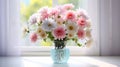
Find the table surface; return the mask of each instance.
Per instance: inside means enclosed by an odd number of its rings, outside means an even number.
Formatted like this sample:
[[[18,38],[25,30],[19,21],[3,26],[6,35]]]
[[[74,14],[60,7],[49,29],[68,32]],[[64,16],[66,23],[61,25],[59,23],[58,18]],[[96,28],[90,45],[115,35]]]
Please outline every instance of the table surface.
[[[49,57],[44,56],[46,57],[0,57],[0,67],[120,67],[120,57],[118,56],[71,56],[68,61],[68,63],[64,64],[54,64],[52,61],[51,57],[47,56]]]

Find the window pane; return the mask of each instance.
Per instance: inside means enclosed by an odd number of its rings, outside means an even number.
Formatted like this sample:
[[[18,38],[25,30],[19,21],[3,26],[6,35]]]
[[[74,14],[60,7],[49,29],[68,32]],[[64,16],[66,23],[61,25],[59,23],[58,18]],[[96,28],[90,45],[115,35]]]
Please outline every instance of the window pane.
[[[75,10],[77,8],[79,8],[79,6],[82,6],[82,2],[81,4],[82,0],[58,0],[58,2],[60,5],[64,4],[71,3],[75,6]]]
[[[52,7],[52,0],[22,0],[21,3],[21,20],[25,22],[29,19],[28,18],[40,8],[44,6]]]
[[[40,41],[35,43],[31,43],[30,40],[30,36],[29,35],[31,34],[27,34],[23,32],[25,31],[27,30],[25,30],[28,25],[28,20],[29,18],[32,14],[38,12],[36,11],[40,9],[40,8],[45,6],[52,7],[52,0],[21,0],[21,9],[20,13],[21,19],[21,27],[23,28],[22,31],[22,42],[23,46],[27,45],[25,46],[32,45],[36,46],[36,45],[40,46],[40,42]],[[50,43],[49,44],[42,42],[41,43],[43,43],[45,45],[49,45]]]

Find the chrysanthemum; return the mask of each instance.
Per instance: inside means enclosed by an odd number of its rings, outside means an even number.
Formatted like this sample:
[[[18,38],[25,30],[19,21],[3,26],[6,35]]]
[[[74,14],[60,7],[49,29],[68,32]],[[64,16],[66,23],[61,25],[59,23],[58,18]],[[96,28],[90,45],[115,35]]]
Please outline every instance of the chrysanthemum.
[[[66,34],[65,29],[63,26],[58,26],[60,27],[55,28],[52,33],[52,34],[55,38],[56,39],[60,39],[58,40],[65,38]]]
[[[76,23],[72,22],[68,22],[66,25],[67,32],[70,33],[68,32],[76,33],[78,31],[78,27]]]
[[[38,22],[37,21],[38,14],[36,13],[31,16],[30,17],[28,21],[30,24],[34,24]]]
[[[79,18],[77,22],[77,24],[78,24],[80,28],[84,28],[85,27],[87,23],[85,19],[83,18]]]
[[[81,29],[79,29],[77,33],[79,39],[84,39],[85,35],[85,31]]]
[[[75,21],[76,19],[76,17],[74,11],[67,11],[66,14],[65,19],[71,21]]]
[[[44,7],[39,10],[38,9],[38,13],[41,15],[41,19],[44,20],[49,17],[49,8],[48,7]]]
[[[89,18],[87,12],[86,11],[82,9],[78,9],[76,12],[78,17],[83,17],[84,19],[88,19]]]
[[[60,12],[61,11],[57,8],[53,8],[49,11],[49,15],[52,16],[58,16],[58,15]]]
[[[32,33],[34,34],[31,34],[30,38],[31,42],[36,42],[38,38],[37,34],[36,33]]]
[[[63,9],[68,10],[74,8],[74,5],[72,4],[65,4],[64,6],[63,4]]]
[[[45,19],[42,23],[42,25],[41,26],[44,31],[51,31],[55,28],[57,24],[56,23],[53,19]]]

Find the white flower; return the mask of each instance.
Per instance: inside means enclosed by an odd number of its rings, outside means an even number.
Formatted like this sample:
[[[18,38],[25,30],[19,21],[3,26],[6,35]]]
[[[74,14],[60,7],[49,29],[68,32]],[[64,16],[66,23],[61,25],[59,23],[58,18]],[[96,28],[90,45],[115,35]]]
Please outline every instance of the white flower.
[[[43,39],[47,38],[47,35],[45,31],[41,32],[39,35],[41,36],[39,37]]]
[[[57,25],[55,21],[54,20],[49,18],[50,19],[45,19],[42,23],[42,29],[45,31],[52,31],[56,26]]]
[[[76,33],[78,31],[78,27],[76,23],[74,22],[70,22],[70,21],[66,24],[67,32],[69,33],[73,32],[71,33]]]
[[[75,34],[71,32],[69,32],[67,36],[69,38],[73,38]]]
[[[38,14],[36,13],[31,16],[30,17],[28,21],[30,24],[34,24],[38,22],[37,21]]]

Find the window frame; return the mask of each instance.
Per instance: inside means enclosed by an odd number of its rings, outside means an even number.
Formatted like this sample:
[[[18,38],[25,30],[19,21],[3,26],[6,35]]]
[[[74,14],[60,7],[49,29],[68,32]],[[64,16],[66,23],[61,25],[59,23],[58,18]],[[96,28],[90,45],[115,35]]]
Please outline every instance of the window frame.
[[[74,56],[85,55],[92,55],[96,56],[94,55],[98,56],[99,54],[99,48],[100,50],[99,41],[99,18],[98,20],[99,16],[99,9],[96,9],[97,14],[97,18],[95,18],[97,22],[95,25],[97,25],[94,27],[97,27],[96,31],[94,31],[97,35],[95,36],[98,36],[94,39],[96,39],[94,44],[89,48],[85,47],[72,46],[68,46],[66,47],[70,49],[70,55]],[[50,49],[54,48],[52,47],[54,46],[50,47],[52,46],[48,47],[40,46],[41,47],[35,46],[20,46],[21,50],[21,55],[24,56],[46,56],[50,55]],[[91,1],[87,0],[83,0],[86,2],[86,1],[90,1],[88,2],[84,4],[87,5],[87,6],[84,7],[84,8],[88,9],[86,8],[88,5],[89,2],[91,2],[92,6],[94,2],[95,3],[97,4],[93,5],[97,7],[99,8],[99,5],[98,0],[92,0],[92,3]],[[52,0],[53,2],[53,6],[57,5],[58,4],[58,0]],[[96,48],[96,52],[95,50]]]

